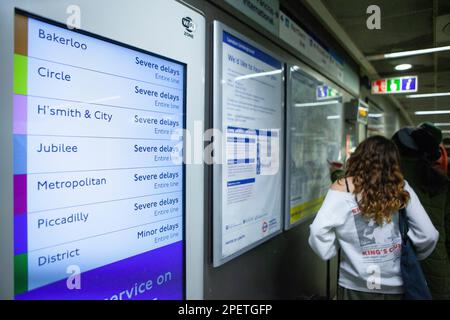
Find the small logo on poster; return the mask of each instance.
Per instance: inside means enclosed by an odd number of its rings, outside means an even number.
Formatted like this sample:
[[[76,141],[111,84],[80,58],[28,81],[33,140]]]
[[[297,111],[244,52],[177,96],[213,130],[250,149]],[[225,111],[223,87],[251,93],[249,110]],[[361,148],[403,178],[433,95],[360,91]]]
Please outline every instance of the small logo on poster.
[[[265,233],[266,233],[268,229],[268,225],[266,221],[264,221],[262,225],[262,232]]]
[[[193,33],[195,33],[196,29],[196,25],[190,17],[184,17],[182,20],[182,24],[186,31],[185,30],[184,35],[188,37],[193,39],[194,37]]]

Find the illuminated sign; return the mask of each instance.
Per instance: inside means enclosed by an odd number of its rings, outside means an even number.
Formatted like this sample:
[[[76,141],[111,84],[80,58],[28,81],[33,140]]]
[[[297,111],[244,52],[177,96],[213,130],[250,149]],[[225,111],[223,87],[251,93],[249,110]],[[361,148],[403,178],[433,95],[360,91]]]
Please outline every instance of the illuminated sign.
[[[339,97],[341,95],[340,94],[337,90],[326,85],[321,85],[316,88],[316,99],[319,100],[323,100],[335,97]]]
[[[418,76],[407,76],[405,77],[400,77],[376,80],[372,82],[372,94],[397,94],[417,92],[418,88]]]

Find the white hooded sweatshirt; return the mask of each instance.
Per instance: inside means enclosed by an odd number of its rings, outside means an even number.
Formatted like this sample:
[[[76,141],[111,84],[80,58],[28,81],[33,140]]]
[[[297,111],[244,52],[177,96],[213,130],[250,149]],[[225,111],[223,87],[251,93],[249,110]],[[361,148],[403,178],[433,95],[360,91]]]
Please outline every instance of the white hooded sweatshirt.
[[[340,267],[339,286],[358,291],[388,294],[403,294],[403,284],[400,271],[401,239],[399,228],[398,213],[394,214],[392,222],[379,225],[372,219],[366,219],[359,210],[354,194],[330,189],[321,208],[310,227],[309,245],[324,260],[330,259],[337,254],[337,242],[342,250]],[[418,259],[422,260],[429,256],[435,248],[439,235],[412,188],[406,182],[405,190],[409,192],[411,198],[406,208],[409,228],[408,236],[414,245]]]

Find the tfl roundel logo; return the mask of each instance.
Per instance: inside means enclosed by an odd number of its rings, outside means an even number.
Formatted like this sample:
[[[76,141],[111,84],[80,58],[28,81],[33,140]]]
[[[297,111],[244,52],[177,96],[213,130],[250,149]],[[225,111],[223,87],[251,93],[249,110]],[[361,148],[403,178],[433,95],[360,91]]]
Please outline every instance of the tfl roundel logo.
[[[263,233],[267,232],[268,228],[268,225],[266,221],[264,221],[262,225],[262,231]]]
[[[190,33],[194,33],[196,29],[196,25],[192,20],[192,18],[188,17],[184,17],[182,20],[182,24],[186,30],[187,31]]]

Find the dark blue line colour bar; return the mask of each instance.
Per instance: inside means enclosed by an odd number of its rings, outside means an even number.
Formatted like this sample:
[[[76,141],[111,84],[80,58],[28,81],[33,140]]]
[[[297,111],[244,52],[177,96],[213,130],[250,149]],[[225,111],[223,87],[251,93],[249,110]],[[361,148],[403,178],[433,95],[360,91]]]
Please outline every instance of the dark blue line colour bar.
[[[231,187],[241,185],[255,183],[256,179],[254,178],[250,178],[252,179],[246,179],[234,181],[231,181],[227,183],[227,187]]]
[[[264,52],[247,43],[242,41],[223,30],[223,42],[247,54],[256,58],[277,69],[281,69],[281,62]]]

